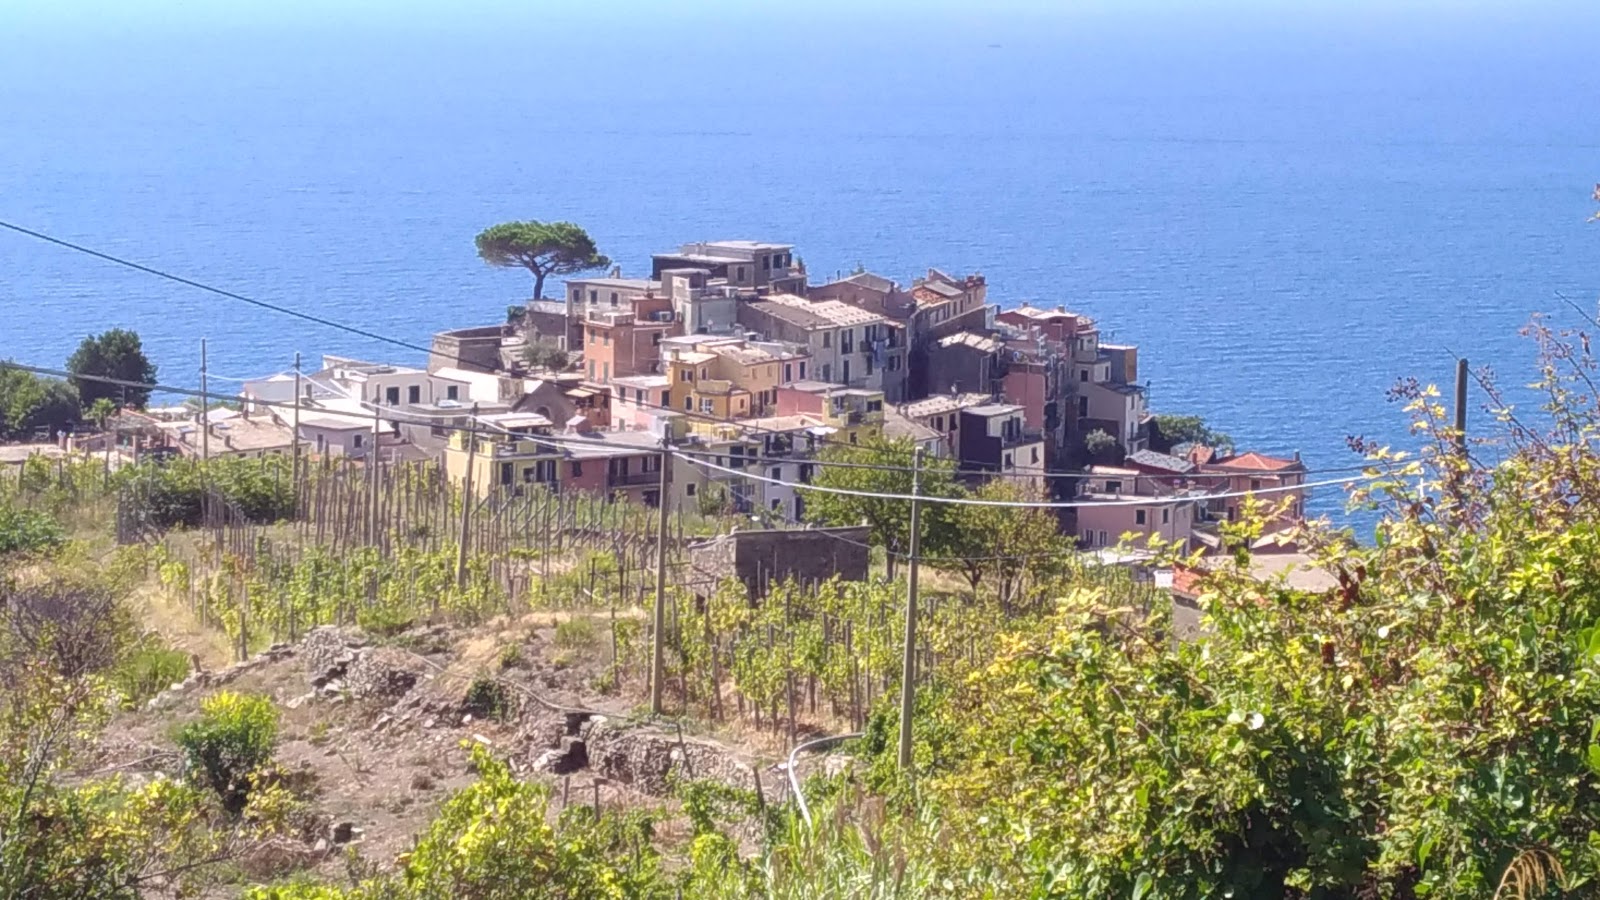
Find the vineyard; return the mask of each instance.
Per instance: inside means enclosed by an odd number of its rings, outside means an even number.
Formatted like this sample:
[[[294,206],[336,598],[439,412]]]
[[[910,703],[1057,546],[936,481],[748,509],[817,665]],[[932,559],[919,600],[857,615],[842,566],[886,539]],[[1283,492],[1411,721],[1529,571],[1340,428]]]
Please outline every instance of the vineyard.
[[[295,471],[288,459],[214,461],[205,477],[193,463],[107,474],[90,463],[35,467],[9,487],[26,504],[65,510],[115,507],[119,538],[136,552],[147,574],[206,627],[226,635],[238,660],[327,624],[355,626],[375,635],[395,634],[421,623],[471,624],[538,611],[559,611],[586,619],[610,653],[608,676],[591,686],[598,693],[640,697],[648,688],[651,643],[642,611],[653,601],[657,559],[657,510],[591,495],[540,490],[468,502],[433,463],[395,463],[370,469],[322,461]],[[903,568],[896,580],[784,582],[757,604],[739,581],[716,582],[690,568],[685,550],[695,539],[749,522],[678,512],[668,518],[664,687],[670,712],[712,723],[739,723],[791,737],[811,729],[860,730],[880,698],[898,692],[906,592]],[[993,594],[975,591],[953,563],[950,577],[921,592],[917,671],[921,681],[959,677],[993,655],[997,634],[1052,612],[1055,599],[1074,586],[1097,586],[1123,606],[1147,606],[1151,589],[1121,569],[1071,567],[1053,558],[1020,561]]]

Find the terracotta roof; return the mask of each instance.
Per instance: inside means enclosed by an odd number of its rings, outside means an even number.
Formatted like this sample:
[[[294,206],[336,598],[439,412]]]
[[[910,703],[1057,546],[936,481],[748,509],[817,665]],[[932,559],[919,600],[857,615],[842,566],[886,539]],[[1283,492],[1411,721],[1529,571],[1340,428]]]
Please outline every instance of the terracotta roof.
[[[1286,459],[1273,457],[1254,451],[1219,458],[1212,458],[1209,463],[1213,466],[1260,471],[1278,471],[1290,469],[1303,468],[1303,464],[1297,459]]]

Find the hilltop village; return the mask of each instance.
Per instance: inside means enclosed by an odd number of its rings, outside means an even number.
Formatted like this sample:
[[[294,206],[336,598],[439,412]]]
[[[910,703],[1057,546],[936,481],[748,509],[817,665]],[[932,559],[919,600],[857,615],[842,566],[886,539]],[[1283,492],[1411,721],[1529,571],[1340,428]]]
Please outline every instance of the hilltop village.
[[[1218,546],[1215,523],[1236,517],[1246,492],[1265,490],[1277,511],[1273,524],[1287,530],[1302,516],[1306,470],[1298,458],[1161,440],[1139,379],[1139,347],[1103,341],[1096,321],[1061,306],[995,305],[982,274],[952,275],[932,268],[906,283],[863,270],[812,285],[791,244],[739,240],[693,243],[651,256],[648,275],[624,277],[621,268],[565,282],[560,299],[535,299],[511,306],[504,322],[437,333],[425,368],[327,355],[315,371],[277,373],[244,383],[239,409],[212,410],[203,418],[183,407],[124,413],[120,428],[139,448],[197,456],[255,456],[289,452],[296,427],[305,452],[349,459],[442,459],[446,471],[481,497],[539,486],[661,503],[663,444],[694,453],[701,463],[675,466],[666,492],[668,506],[716,504],[782,522],[804,521],[813,458],[830,445],[899,440],[952,463],[964,482],[1006,478],[1040,499],[1087,502],[1060,510],[1061,527],[1089,551],[1112,547],[1129,534],[1200,548]]]

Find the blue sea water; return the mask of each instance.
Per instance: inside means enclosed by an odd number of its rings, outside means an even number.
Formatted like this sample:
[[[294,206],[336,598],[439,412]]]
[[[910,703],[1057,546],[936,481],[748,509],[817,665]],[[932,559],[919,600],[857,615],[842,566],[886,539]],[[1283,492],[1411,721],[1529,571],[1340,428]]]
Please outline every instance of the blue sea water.
[[[1312,467],[1348,465],[1347,434],[1405,443],[1405,422],[1383,393],[1400,376],[1447,381],[1457,352],[1523,382],[1532,350],[1516,331],[1536,311],[1574,319],[1557,294],[1591,307],[1600,292],[1600,225],[1585,224],[1600,166],[1593,37],[1600,13],[1589,4],[1351,6],[1046,4],[769,7],[636,4],[553,11],[543,5],[262,6],[245,15],[175,3],[101,7],[93,16],[0,0],[0,217],[236,291],[421,344],[439,329],[495,321],[532,287],[524,275],[484,267],[471,248],[477,230],[510,217],[582,222],[629,275],[647,269],[649,253],[684,241],[735,237],[792,241],[815,278],[859,265],[905,281],[929,266],[987,275],[993,301],[1060,304],[1093,315],[1117,341],[1139,343],[1155,409],[1197,413],[1252,448],[1302,453]],[[241,377],[286,369],[297,349],[416,362],[416,354],[312,326],[0,232],[0,357],[56,366],[85,334],[115,325],[138,329],[168,381],[195,384],[200,337],[209,338],[212,372]],[[1338,511],[1337,492],[1321,491],[1313,510]]]

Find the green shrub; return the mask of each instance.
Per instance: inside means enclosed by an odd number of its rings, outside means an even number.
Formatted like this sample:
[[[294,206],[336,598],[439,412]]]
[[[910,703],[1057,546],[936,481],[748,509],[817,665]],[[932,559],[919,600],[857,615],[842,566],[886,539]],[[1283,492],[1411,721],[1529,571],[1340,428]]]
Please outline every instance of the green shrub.
[[[470,684],[464,699],[464,709],[478,719],[504,720],[512,711],[512,699],[504,685],[492,678],[481,675]]]
[[[0,504],[0,556],[15,553],[32,553],[53,551],[66,542],[66,531],[55,518],[43,512]]]
[[[175,740],[186,752],[189,771],[217,793],[226,808],[235,813],[243,810],[247,801],[252,775],[272,760],[278,733],[279,713],[269,698],[224,691],[202,701],[202,716],[179,729]]]
[[[579,649],[591,646],[596,642],[598,636],[594,622],[586,618],[570,618],[556,624],[554,643],[560,648]]]
[[[112,672],[112,681],[127,704],[136,704],[150,698],[175,683],[182,681],[190,673],[190,658],[184,652],[153,642],[147,642],[132,649],[118,664]]]
[[[509,669],[514,668],[521,664],[522,660],[522,651],[520,645],[514,644],[503,647],[499,655],[499,664],[501,669]]]

